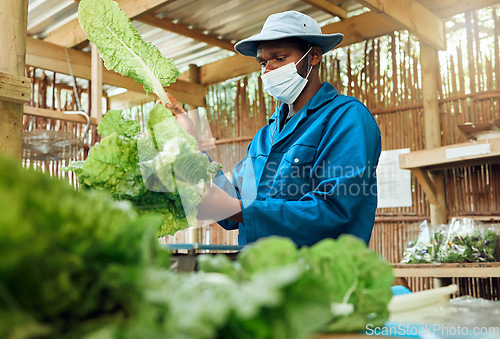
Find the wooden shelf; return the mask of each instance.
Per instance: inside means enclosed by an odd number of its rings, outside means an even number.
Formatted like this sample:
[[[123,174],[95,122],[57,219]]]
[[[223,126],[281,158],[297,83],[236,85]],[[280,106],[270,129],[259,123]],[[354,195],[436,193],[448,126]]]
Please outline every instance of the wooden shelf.
[[[451,145],[425,150],[416,151],[399,155],[399,165],[401,169],[406,169],[411,170],[413,174],[418,180],[431,204],[435,205],[439,205],[439,200],[435,185],[430,172],[454,167],[470,165],[477,165],[500,162],[500,138],[485,140]],[[489,144],[489,151],[478,154],[469,155],[464,154],[474,146],[484,147]],[[459,153],[464,152],[463,156],[450,156],[449,152]]]
[[[24,114],[33,116],[50,118],[51,119],[55,119],[74,122],[83,123],[85,124],[87,121],[84,116],[80,115],[65,114],[64,112],[50,109],[46,109],[40,108],[24,105],[23,110]],[[90,124],[96,126],[97,122],[95,118],[90,118]]]
[[[397,277],[422,277],[445,278],[455,278],[459,277],[476,278],[483,278],[500,277],[500,262],[490,262],[488,263],[457,263],[435,264],[393,264],[394,270],[394,275]]]
[[[400,155],[399,160],[400,168],[412,170],[419,168],[424,168],[428,170],[435,170],[448,168],[456,166],[462,166],[470,164],[478,163],[482,164],[488,162],[493,162],[500,161],[500,138],[485,140],[451,145],[425,150],[416,151]],[[464,149],[465,147],[488,144],[489,142],[491,150],[488,154],[480,154],[450,158],[446,156],[447,151]]]

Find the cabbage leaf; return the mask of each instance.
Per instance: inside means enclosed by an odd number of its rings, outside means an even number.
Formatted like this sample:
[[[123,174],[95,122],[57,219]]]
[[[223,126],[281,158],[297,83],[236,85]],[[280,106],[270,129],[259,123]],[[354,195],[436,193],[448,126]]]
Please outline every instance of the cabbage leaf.
[[[109,0],[82,0],[79,5],[78,12],[78,19],[89,40],[96,45],[100,55],[104,61],[105,67],[109,70],[113,70],[124,76],[128,76],[144,86],[146,93],[155,92],[163,103],[171,103],[163,88],[173,83],[180,74],[172,59],[164,57],[155,45],[150,42],[144,41],[137,30],[131,23],[127,15],[120,8],[116,2]]]

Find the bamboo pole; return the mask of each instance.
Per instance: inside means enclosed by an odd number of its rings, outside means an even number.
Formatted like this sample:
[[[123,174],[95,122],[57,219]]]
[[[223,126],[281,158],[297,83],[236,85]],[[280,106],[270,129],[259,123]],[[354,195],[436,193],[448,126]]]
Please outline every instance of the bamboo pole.
[[[0,36],[0,72],[4,72],[16,76],[24,76],[25,71],[26,37],[28,5],[28,0],[0,0],[0,6],[2,10],[0,13],[0,22],[2,22],[3,30]],[[22,153],[23,104],[4,101],[0,101],[0,151],[13,156],[20,158]]]

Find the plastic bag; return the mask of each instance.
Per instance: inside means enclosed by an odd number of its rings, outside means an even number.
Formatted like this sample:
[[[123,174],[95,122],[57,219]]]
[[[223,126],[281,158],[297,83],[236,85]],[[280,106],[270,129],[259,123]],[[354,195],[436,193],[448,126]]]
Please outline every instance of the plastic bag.
[[[455,218],[450,221],[449,226],[443,235],[444,241],[440,244],[437,250],[437,261],[444,263],[457,263],[486,262],[495,261],[495,251],[498,231],[492,226],[488,227],[481,223],[468,218],[460,219]]]
[[[421,223],[420,228],[419,234],[417,240],[413,242],[411,240],[409,243],[403,254],[402,263],[430,263],[434,262],[435,256],[435,249],[434,245],[428,225],[426,220]]]
[[[426,221],[421,223],[418,237],[415,241],[409,242],[403,254],[402,263],[457,263],[490,262],[497,261],[499,255],[498,244],[499,231],[497,227],[489,225],[467,218],[458,219],[454,218],[446,225],[441,225],[434,227],[430,227]]]

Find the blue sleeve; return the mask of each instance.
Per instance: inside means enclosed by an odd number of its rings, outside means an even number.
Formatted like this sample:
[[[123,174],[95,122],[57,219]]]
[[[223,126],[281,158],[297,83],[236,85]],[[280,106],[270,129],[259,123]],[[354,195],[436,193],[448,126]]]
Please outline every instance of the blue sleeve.
[[[234,198],[241,199],[240,192],[241,183],[242,177],[242,170],[244,162],[243,160],[235,166],[232,172],[232,181],[231,183],[220,169],[216,177],[214,178],[213,183],[222,189],[232,197]],[[222,227],[227,230],[231,230],[238,229],[239,223],[229,220],[221,220],[216,222]]]
[[[288,236],[300,246],[313,244],[324,238],[335,238],[344,232],[360,237],[368,243],[373,224],[376,207],[376,167],[381,148],[379,128],[370,113],[359,101],[345,105],[341,112],[335,113],[335,118],[328,120],[323,136],[317,150],[317,155],[311,169],[310,179],[315,189],[306,193],[298,200],[292,201],[272,198],[264,200],[242,201],[243,209],[243,228],[248,242],[254,241],[261,237],[272,235]]]

